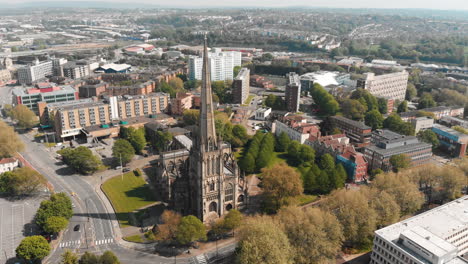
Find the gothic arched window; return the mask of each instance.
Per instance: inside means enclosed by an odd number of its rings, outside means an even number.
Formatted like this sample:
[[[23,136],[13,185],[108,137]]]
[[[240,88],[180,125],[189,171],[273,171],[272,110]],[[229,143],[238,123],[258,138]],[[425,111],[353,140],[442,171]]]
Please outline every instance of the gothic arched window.
[[[209,206],[209,212],[217,212],[217,203],[215,202],[211,202]]]

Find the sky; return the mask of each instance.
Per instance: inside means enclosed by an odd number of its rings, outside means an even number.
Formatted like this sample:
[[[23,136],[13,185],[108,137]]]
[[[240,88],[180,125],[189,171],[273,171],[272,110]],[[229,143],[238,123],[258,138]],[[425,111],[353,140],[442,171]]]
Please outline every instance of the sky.
[[[254,0],[256,1],[248,0],[173,0],[169,1],[165,0],[134,0],[134,3],[143,3],[157,5],[183,7],[202,7],[211,6],[216,7],[233,6],[246,7],[250,6],[261,7],[277,7],[300,6],[319,7],[342,8],[418,8],[431,9],[454,10],[468,10],[468,0]],[[61,1],[59,0],[16,0],[15,3],[34,2],[44,2]],[[129,2],[125,0],[96,0],[100,2]],[[0,4],[3,3],[7,4],[12,3],[11,0],[0,0]],[[92,2],[92,0],[71,0],[74,1],[87,1]]]

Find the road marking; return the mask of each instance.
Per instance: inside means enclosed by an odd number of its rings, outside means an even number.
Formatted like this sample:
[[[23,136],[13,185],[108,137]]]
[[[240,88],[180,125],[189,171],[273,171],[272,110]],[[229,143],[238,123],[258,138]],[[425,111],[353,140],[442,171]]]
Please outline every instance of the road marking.
[[[204,254],[200,254],[202,255],[198,255],[196,258],[198,262],[198,263],[203,264],[207,264],[207,261]]]

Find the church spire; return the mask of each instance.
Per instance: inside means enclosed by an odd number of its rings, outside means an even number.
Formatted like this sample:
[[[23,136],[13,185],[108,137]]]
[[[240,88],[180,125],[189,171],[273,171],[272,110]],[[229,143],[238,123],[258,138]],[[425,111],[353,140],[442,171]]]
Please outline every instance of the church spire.
[[[215,128],[215,122],[213,105],[212,98],[211,81],[209,60],[208,56],[207,39],[205,34],[204,41],[203,61],[202,76],[201,105],[200,115],[199,132],[199,144],[200,150],[210,151],[218,145],[216,133]]]

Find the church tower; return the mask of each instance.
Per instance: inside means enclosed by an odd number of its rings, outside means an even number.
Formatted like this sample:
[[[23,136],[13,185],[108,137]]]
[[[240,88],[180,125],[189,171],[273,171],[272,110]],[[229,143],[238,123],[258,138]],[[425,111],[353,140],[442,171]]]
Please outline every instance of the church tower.
[[[232,155],[230,145],[219,140],[216,134],[214,108],[212,96],[210,69],[206,36],[205,35],[204,43],[201,98],[201,105],[199,121],[199,128],[194,140],[189,159],[189,185],[190,193],[189,195],[190,213],[196,216],[206,223],[211,221],[221,216],[231,209],[236,208],[243,202],[244,198],[243,184],[240,185],[239,171]]]

